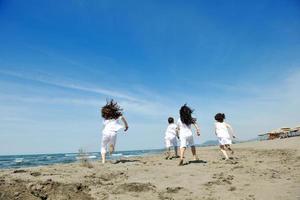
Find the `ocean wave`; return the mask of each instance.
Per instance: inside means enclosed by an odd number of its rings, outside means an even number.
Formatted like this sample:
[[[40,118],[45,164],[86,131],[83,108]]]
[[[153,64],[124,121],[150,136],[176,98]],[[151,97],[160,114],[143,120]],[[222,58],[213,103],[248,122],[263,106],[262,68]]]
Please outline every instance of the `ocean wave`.
[[[112,156],[122,156],[124,154],[120,153],[114,153],[116,154],[112,154]]]
[[[139,156],[141,155],[124,155],[124,157],[129,158],[130,157],[134,157]]]
[[[87,155],[85,156],[80,156],[76,157],[77,160],[88,159],[95,159],[98,157],[94,155],[88,155],[90,156]]]
[[[93,155],[89,156],[88,157],[88,158],[93,159],[97,158],[97,156]]]
[[[75,157],[77,155],[75,154],[66,154],[63,156],[68,157]]]
[[[24,160],[24,158],[16,158],[15,161],[15,163],[22,163]]]
[[[76,153],[67,153],[35,155],[20,155],[4,156],[0,156],[0,169],[7,168],[18,168],[23,167],[42,166],[60,163],[70,163],[83,160],[83,159],[87,159],[94,160],[98,159],[101,154],[98,152],[87,152],[87,153],[81,156],[80,154]],[[142,156],[150,154],[155,154],[160,151],[154,150],[138,150],[136,151],[117,151],[110,156],[107,157],[108,160],[113,159],[117,159],[121,157],[129,158],[132,157]]]

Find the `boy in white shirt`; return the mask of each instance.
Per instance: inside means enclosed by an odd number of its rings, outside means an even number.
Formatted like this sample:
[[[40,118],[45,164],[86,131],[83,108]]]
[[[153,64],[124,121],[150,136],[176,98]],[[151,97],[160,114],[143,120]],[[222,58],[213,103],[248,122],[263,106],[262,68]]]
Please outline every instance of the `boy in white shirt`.
[[[177,138],[179,138],[178,135],[177,126],[174,122],[174,118],[170,117],[169,116],[168,121],[169,125],[168,126],[165,133],[165,142],[167,150],[166,154],[166,158],[164,159],[172,159],[170,151],[172,146],[173,148],[174,146],[174,152],[175,156],[174,157],[177,158],[178,158],[177,149]]]
[[[117,137],[117,133],[120,129],[124,128],[124,132],[128,130],[128,125],[126,120],[121,111],[123,111],[122,110],[117,103],[112,100],[111,100],[104,106],[103,106],[101,110],[102,116],[104,119],[104,123],[103,121],[104,127],[102,132],[101,153],[102,159],[102,163],[105,163],[106,157],[105,158],[106,153],[106,149],[109,144],[110,155],[111,154],[112,154],[115,148],[116,139]],[[122,121],[124,125],[124,126],[119,122]]]

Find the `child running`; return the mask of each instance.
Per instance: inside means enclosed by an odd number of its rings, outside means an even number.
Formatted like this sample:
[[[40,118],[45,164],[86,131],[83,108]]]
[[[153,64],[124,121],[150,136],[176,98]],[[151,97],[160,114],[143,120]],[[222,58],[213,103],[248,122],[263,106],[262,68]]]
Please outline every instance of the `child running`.
[[[180,142],[180,159],[179,166],[183,165],[184,154],[186,149],[188,145],[191,147],[192,154],[194,158],[194,160],[198,160],[197,156],[196,155],[196,147],[195,149],[193,134],[191,128],[192,124],[195,127],[197,135],[200,136],[200,130],[196,122],[196,118],[192,118],[193,109],[189,108],[186,104],[181,107],[180,112],[180,118],[177,123],[177,128],[179,132]]]
[[[177,141],[178,135],[177,130],[177,126],[174,122],[174,118],[170,117],[169,116],[168,121],[169,124],[165,133],[165,142],[167,150],[166,154],[166,158],[164,159],[171,159],[175,157],[176,158],[178,158],[177,149]],[[170,154],[171,148],[172,147],[174,147],[174,153],[175,153],[174,157],[171,157],[171,152]]]
[[[101,110],[102,116],[104,119],[104,123],[103,121],[104,127],[102,133],[101,151],[102,159],[102,163],[105,163],[105,158],[107,145],[109,145],[109,151],[110,155],[114,152],[116,143],[117,133],[120,129],[124,128],[120,123],[120,119],[124,124],[125,127],[124,132],[128,130],[128,125],[126,120],[121,111],[123,111],[122,110],[117,103],[112,100],[111,100],[107,102],[105,106],[103,106]]]
[[[225,116],[225,114],[223,113],[217,113],[215,116],[215,121],[216,119],[215,126],[215,133],[218,138],[219,143],[220,145],[220,149],[224,156],[225,156],[225,160],[228,160],[229,158],[226,151],[227,150],[231,151],[232,155],[234,153],[230,146],[232,143],[232,139],[230,138],[235,138],[235,136],[233,134],[233,130],[231,126],[227,123],[224,122]]]

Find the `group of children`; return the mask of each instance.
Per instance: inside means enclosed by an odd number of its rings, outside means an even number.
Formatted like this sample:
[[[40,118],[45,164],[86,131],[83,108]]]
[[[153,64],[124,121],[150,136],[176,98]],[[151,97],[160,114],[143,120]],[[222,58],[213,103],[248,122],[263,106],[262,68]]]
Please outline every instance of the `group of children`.
[[[175,158],[181,157],[179,164],[181,167],[184,163],[184,155],[187,147],[190,146],[194,160],[198,160],[196,153],[196,151],[192,129],[192,127],[195,129],[197,136],[200,136],[200,130],[195,118],[192,117],[193,110],[185,104],[180,109],[179,113],[180,117],[175,124],[174,118],[170,117],[167,119],[169,124],[165,133],[165,142],[167,150],[166,155],[166,159]],[[109,153],[112,154],[115,148],[117,133],[120,129],[124,128],[124,132],[128,130],[128,124],[125,118],[122,113],[122,110],[117,103],[112,100],[109,100],[106,105],[102,107],[101,112],[104,119],[104,127],[102,132],[101,153],[102,159],[102,163],[105,163],[106,153],[107,146],[109,149]],[[219,113],[215,115],[215,133],[218,139],[220,145],[220,149],[224,156],[227,161],[229,158],[226,150],[230,150],[233,155],[233,151],[230,146],[232,143],[232,138],[235,138],[232,127],[228,123],[224,122],[225,117],[225,113]],[[177,149],[177,138],[180,142],[180,156],[178,156]],[[171,157],[171,147],[175,147],[174,148],[175,155]]]

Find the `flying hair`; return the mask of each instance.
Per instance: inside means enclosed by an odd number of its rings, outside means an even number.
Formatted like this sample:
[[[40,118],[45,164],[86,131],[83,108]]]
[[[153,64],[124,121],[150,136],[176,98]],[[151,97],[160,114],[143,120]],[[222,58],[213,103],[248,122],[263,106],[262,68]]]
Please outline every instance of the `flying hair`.
[[[189,106],[188,108],[187,104],[184,104],[180,109],[180,116],[181,122],[189,126],[190,125],[195,123],[196,122],[196,118],[193,118],[192,115],[193,111]]]
[[[122,112],[123,108],[122,110],[119,105],[112,99],[111,100],[107,100],[107,101],[106,105],[102,107],[101,112],[103,118],[108,120],[109,119],[116,119],[120,117],[121,115],[122,117]]]

